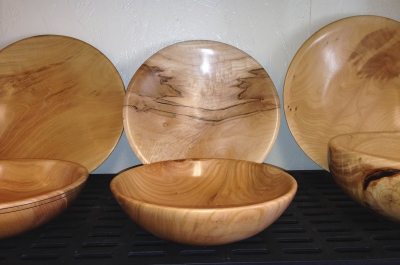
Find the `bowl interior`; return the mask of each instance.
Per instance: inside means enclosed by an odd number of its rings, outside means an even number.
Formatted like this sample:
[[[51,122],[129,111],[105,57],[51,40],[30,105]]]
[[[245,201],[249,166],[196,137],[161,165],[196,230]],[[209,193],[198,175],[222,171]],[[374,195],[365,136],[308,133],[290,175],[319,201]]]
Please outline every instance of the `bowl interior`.
[[[46,199],[52,196],[58,195],[57,193],[51,194],[60,189],[72,188],[83,183],[86,179],[88,175],[86,168],[77,164],[65,161],[53,160],[29,159],[20,159],[16,160],[0,160],[0,209],[2,206],[12,206],[8,203],[34,198],[41,199]]]
[[[190,208],[210,208],[237,207],[262,203],[272,200],[286,194],[296,186],[295,180],[281,170],[272,166],[245,161],[217,159],[196,159],[194,160],[179,160],[154,163],[133,168],[122,173],[112,181],[111,188],[129,199],[163,206]]]
[[[396,160],[400,161],[400,156],[399,152],[400,148],[400,132],[370,132],[368,133],[356,133],[341,135],[332,139],[330,143],[331,146],[334,146],[347,149],[358,153],[365,154],[370,156],[379,157],[392,160]]]

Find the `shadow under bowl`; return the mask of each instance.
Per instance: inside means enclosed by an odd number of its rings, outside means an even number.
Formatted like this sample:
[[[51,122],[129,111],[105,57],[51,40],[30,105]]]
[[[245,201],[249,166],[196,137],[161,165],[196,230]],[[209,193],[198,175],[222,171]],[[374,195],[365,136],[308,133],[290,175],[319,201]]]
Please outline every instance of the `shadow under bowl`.
[[[72,162],[57,160],[33,159],[9,159],[7,160],[0,160],[0,239],[14,236],[28,231],[44,224],[63,212],[79,194],[88,177],[88,172],[86,168],[78,164]]]
[[[186,160],[175,160],[153,163],[132,168],[121,173],[113,179],[110,185],[113,194],[124,211],[140,226],[155,235],[167,240],[185,244],[198,245],[216,245],[230,243],[247,238],[263,230],[276,220],[290,204],[297,190],[297,183],[294,178],[280,169],[274,166],[246,161],[223,159],[188,159]]]
[[[344,192],[361,205],[390,220],[400,222],[400,132],[366,132],[364,133],[356,133],[346,134],[334,137],[329,142],[329,168],[336,182]]]

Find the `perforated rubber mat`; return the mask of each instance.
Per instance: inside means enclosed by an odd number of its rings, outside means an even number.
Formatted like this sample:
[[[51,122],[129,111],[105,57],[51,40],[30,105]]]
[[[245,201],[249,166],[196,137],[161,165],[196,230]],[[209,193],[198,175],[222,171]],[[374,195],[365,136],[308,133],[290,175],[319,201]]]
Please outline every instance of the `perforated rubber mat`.
[[[150,234],[140,228],[126,216],[114,199],[108,185],[115,175],[90,175],[83,192],[69,209],[55,220],[35,230],[20,236],[0,241],[0,264],[134,264],[209,264],[228,263],[291,264],[400,264],[400,225],[389,221],[384,220],[362,208],[346,196],[337,186],[328,172],[322,171],[288,171],[298,181],[299,189],[293,201],[286,211],[277,221],[264,231],[248,239],[228,245],[205,247],[181,245],[165,241]]]

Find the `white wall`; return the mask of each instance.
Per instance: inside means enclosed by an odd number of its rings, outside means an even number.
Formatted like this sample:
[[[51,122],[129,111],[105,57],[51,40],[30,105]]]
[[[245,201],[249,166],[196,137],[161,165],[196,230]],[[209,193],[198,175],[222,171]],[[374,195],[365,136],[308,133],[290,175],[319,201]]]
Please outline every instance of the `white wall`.
[[[151,55],[166,46],[183,40],[204,39],[225,42],[245,51],[256,59],[270,75],[282,100],[283,81],[289,65],[293,57],[304,41],[320,28],[334,21],[348,16],[370,14],[384,16],[400,21],[400,1],[396,0],[258,0],[251,1],[243,0],[195,0],[191,1],[175,0],[53,0],[0,0],[0,49],[18,40],[35,35],[48,34],[66,35],[80,39],[92,45],[101,51],[115,64],[126,86],[140,65]],[[282,111],[280,133],[272,151],[265,161],[287,169],[320,169],[302,151],[295,142],[288,128]],[[126,168],[140,163],[130,148],[124,134],[111,156],[93,173],[115,173]]]

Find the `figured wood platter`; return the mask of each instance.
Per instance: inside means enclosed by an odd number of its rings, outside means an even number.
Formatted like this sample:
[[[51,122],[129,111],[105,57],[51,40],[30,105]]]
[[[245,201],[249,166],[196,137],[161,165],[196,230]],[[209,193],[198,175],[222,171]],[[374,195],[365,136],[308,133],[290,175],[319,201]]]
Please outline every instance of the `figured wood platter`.
[[[124,85],[115,67],[100,51],[84,42],[70,37],[50,35],[27,38],[12,44],[0,51],[0,159],[21,158],[42,158],[68,160],[81,164],[91,171],[98,167],[109,155],[119,140],[123,129],[122,112],[124,94]]]
[[[280,118],[280,108],[279,99],[274,84],[262,66],[246,53],[227,44],[211,41],[186,41],[169,46],[152,55],[135,73],[127,89],[123,111],[125,131],[130,144],[139,159],[144,163],[151,163],[159,161],[192,158],[228,158],[262,162],[270,151],[278,134]]]
[[[311,159],[323,168],[328,170],[327,153],[328,149],[327,144],[332,137],[343,134],[355,132],[396,131],[400,130],[400,34],[400,23],[391,19],[374,16],[356,16],[337,21],[323,28],[309,38],[299,50],[292,61],[287,73],[284,86],[284,110],[290,130],[298,144]]]

